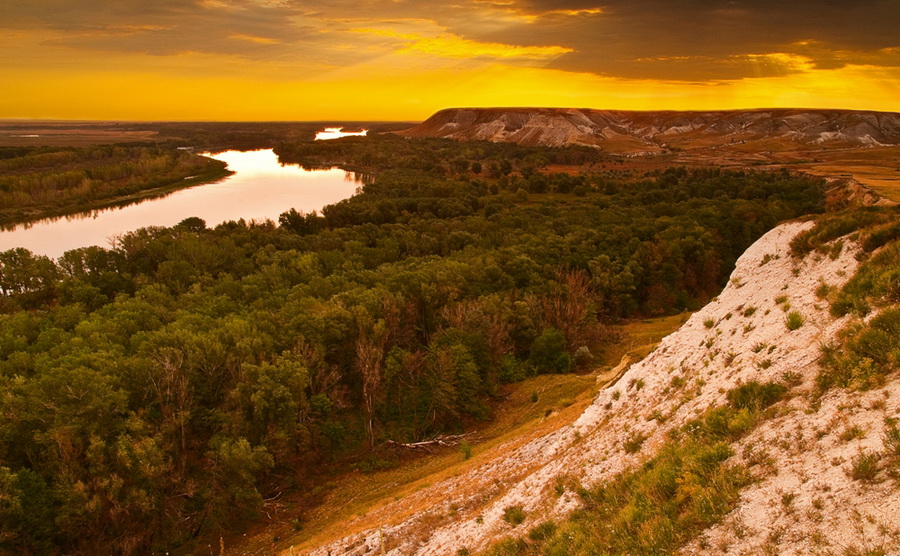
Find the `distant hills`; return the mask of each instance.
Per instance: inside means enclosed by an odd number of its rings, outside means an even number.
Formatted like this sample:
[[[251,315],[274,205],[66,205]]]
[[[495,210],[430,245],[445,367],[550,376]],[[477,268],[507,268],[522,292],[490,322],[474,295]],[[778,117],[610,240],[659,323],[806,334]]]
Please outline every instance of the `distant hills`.
[[[440,137],[467,140],[484,140],[514,142],[525,145],[557,146],[570,145],[587,145],[621,153],[662,152],[681,149],[753,144],[760,149],[782,146],[787,142],[811,146],[850,147],[900,145],[900,113],[842,110],[774,109],[713,111],[631,111],[553,108],[454,108],[439,111],[419,125],[398,133],[411,137]]]

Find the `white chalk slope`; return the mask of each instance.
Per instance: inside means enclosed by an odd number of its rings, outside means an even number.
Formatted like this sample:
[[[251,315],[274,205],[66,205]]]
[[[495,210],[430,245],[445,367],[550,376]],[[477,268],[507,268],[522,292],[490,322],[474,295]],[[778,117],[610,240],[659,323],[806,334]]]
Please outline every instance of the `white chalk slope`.
[[[900,491],[890,479],[874,484],[851,480],[846,472],[859,450],[882,450],[884,417],[900,415],[900,394],[896,380],[881,389],[864,393],[832,390],[815,406],[810,401],[822,343],[833,338],[846,322],[830,317],[827,303],[814,295],[821,282],[838,287],[853,275],[858,264],[850,242],[837,259],[814,254],[801,261],[790,257],[789,241],[812,223],[792,222],[778,226],[752,245],[738,261],[730,282],[719,297],[694,315],[676,332],[665,338],[651,355],[631,367],[617,383],[604,389],[575,423],[517,448],[506,456],[396,502],[382,510],[394,515],[406,508],[422,507],[423,501],[438,501],[429,511],[413,513],[402,523],[393,523],[319,548],[312,554],[455,554],[463,547],[474,553],[506,535],[522,535],[542,520],[562,517],[578,505],[577,495],[568,490],[560,497],[555,488],[560,477],[572,477],[590,486],[650,458],[666,439],[666,433],[712,407],[725,404],[727,391],[745,381],[783,380],[785,373],[794,373],[791,397],[778,412],[735,446],[736,460],[747,460],[762,479],[745,490],[738,508],[722,522],[685,549],[689,553],[757,554],[769,549],[781,554],[840,553],[847,549],[880,546],[896,549],[900,528]],[[528,520],[515,528],[502,519],[504,507],[521,504]],[[798,330],[787,330],[785,303],[806,319]],[[627,455],[622,443],[638,433],[647,437],[639,452]],[[841,434],[855,425],[866,435],[844,441]]]

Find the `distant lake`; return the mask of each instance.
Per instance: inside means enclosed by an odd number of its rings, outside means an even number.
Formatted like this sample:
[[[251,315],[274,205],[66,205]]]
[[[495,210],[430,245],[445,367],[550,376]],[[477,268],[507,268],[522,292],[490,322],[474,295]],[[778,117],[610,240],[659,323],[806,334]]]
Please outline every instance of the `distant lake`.
[[[149,226],[172,226],[189,217],[200,217],[211,227],[232,220],[276,220],[280,214],[293,208],[308,213],[352,196],[363,183],[357,175],[340,169],[307,170],[295,165],[282,165],[271,149],[252,151],[228,151],[205,155],[225,162],[234,174],[218,182],[196,186],[174,192],[166,196],[123,207],[104,209],[38,221],[18,226],[13,230],[0,232],[0,252],[21,246],[35,253],[57,258],[69,249],[94,245],[109,247],[111,238],[126,232]]]
[[[315,140],[329,140],[343,137],[358,136],[366,136],[369,130],[362,130],[358,132],[344,132],[342,127],[333,127],[331,128],[327,128],[323,131],[316,133]]]

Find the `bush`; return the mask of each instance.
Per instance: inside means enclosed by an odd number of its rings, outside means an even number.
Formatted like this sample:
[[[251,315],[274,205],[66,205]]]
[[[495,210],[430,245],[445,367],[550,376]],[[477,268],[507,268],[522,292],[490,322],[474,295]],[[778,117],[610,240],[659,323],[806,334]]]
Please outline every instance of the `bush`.
[[[819,217],[814,227],[799,234],[791,241],[791,251],[794,256],[803,256],[815,249],[824,251],[826,243],[867,227],[889,222],[896,217],[893,210],[870,207],[859,209],[854,209]]]
[[[531,346],[529,361],[533,368],[538,372],[556,372],[565,373],[570,371],[572,367],[572,359],[565,350],[566,344],[565,338],[561,331],[554,328],[545,328]]]
[[[460,450],[465,460],[470,459],[472,454],[472,445],[466,441],[462,441],[460,444]]]
[[[841,333],[840,344],[836,346],[828,345],[822,347],[822,366],[817,377],[817,384],[822,391],[832,387],[852,387],[865,390],[882,384],[889,373],[900,367],[900,308],[892,308],[886,310],[866,323],[857,323],[848,327]]]
[[[525,521],[526,515],[521,505],[519,505],[504,507],[503,520],[515,527]]]
[[[772,382],[762,384],[756,381],[751,381],[736,388],[728,392],[727,397],[730,404],[736,408],[741,409],[748,409],[756,411],[766,408],[780,400],[787,390],[786,386]]]
[[[880,469],[880,456],[876,453],[863,451],[853,458],[848,475],[855,480],[866,482],[874,482]]]
[[[633,434],[625,441],[623,445],[626,453],[630,454],[638,452],[640,450],[643,443],[647,437],[639,432]]]
[[[499,380],[504,383],[512,383],[524,380],[528,375],[528,370],[523,363],[512,355],[505,355],[500,359]]]
[[[791,311],[785,318],[785,324],[788,330],[793,331],[798,329],[804,325],[805,321],[805,317],[800,313],[795,311]]]
[[[593,361],[594,357],[587,346],[580,346],[576,351],[574,355],[574,363],[577,368],[582,370],[588,368]]]

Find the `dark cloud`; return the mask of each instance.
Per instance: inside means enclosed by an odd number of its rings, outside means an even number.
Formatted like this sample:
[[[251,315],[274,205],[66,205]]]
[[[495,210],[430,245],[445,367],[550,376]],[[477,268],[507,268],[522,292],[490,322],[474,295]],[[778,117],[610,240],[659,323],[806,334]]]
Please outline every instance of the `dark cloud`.
[[[537,15],[536,21],[485,35],[485,39],[512,43],[559,44],[576,50],[559,58],[551,66],[560,69],[623,77],[688,80],[728,79],[780,75],[801,70],[796,61],[784,56],[765,56],[775,54],[790,54],[810,57],[814,67],[834,68],[865,59],[867,63],[895,65],[896,55],[878,51],[900,45],[900,3],[895,0],[754,0],[618,0],[557,2],[550,0],[521,0],[517,5],[525,13]],[[563,19],[556,17],[540,18],[541,14],[556,14],[562,8],[576,10],[598,9],[602,12]]]
[[[524,46],[560,46],[574,50],[548,63],[552,68],[620,77],[694,81],[782,75],[806,70],[810,65],[818,69],[839,68],[849,64],[900,66],[900,50],[886,50],[900,46],[900,2],[894,0],[462,0],[452,3],[433,0],[103,0],[5,0],[0,29],[49,29],[58,31],[57,44],[103,50],[165,54],[190,51],[237,55],[259,60],[277,60],[291,57],[336,65],[349,64],[389,52],[392,42],[357,36],[349,38],[345,32],[358,27],[415,26],[417,21],[432,21],[434,29],[444,29],[468,40]],[[380,51],[363,54],[366,46],[376,46]],[[359,49],[346,47],[359,40]]]

